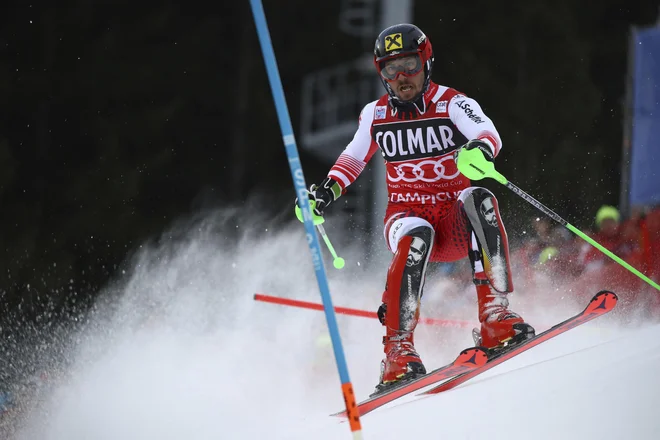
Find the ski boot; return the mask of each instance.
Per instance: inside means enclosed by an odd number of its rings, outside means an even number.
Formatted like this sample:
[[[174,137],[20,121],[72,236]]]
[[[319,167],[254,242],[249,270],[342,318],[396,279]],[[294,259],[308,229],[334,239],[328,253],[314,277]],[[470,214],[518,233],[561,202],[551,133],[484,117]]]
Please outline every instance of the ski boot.
[[[476,345],[483,347],[494,353],[520,343],[535,336],[535,331],[533,327],[525,322],[521,316],[508,309],[509,303],[506,293],[495,292],[488,284],[477,285],[479,312],[479,320],[481,324],[481,329],[473,329],[473,337]]]
[[[375,395],[423,375],[427,373],[419,355],[416,351],[413,342],[413,332],[401,331],[403,332],[392,331],[388,329],[388,335],[383,338],[384,349],[386,357],[381,361],[381,371],[379,384],[376,387],[375,391],[371,396]]]

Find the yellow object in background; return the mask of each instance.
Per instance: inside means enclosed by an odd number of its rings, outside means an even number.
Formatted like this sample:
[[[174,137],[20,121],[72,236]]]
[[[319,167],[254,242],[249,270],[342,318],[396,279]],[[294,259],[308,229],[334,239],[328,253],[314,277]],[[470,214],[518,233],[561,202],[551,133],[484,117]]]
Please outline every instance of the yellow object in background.
[[[538,260],[538,264],[543,264],[547,262],[548,260],[553,259],[559,254],[559,250],[555,247],[549,246],[542,250],[539,256]]]

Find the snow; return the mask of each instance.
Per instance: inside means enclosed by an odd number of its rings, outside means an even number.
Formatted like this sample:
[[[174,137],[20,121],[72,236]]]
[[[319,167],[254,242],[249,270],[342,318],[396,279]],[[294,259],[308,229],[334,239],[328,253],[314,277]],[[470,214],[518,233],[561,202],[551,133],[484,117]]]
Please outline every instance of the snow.
[[[656,412],[660,403],[658,371],[660,364],[660,344],[654,343],[660,330],[660,325],[628,332],[620,338],[585,348],[575,349],[574,339],[580,336],[582,343],[587,343],[592,337],[575,330],[518,357],[515,368],[505,363],[453,390],[437,395],[422,396],[401,404],[395,403],[367,415],[362,420],[365,438],[380,438],[541,439],[622,439],[626,438],[653,439],[660,437],[660,424]],[[347,438],[347,426],[326,422],[322,428],[298,437],[294,436],[281,438],[299,438],[332,439]]]
[[[252,295],[258,292],[310,301],[320,301],[302,226],[256,236],[247,226],[238,246],[229,246],[216,231],[223,217],[210,220],[182,243],[148,249],[138,257],[129,282],[121,286],[121,298],[99,304],[101,310],[95,324],[79,335],[80,345],[69,354],[70,364],[27,414],[17,420],[13,438],[22,440],[209,439],[351,439],[348,424],[328,415],[343,409],[340,385],[325,328],[324,315],[320,312],[255,302]],[[640,322],[624,324],[614,313],[551,340],[445,393],[427,397],[409,396],[362,417],[364,439],[392,439],[654,439],[660,438],[660,418],[655,414],[660,406],[660,325]],[[366,398],[377,382],[382,351],[382,328],[376,320],[337,316],[352,381],[358,398]],[[325,260],[335,304],[375,311],[380,301],[389,254],[384,250],[380,269],[368,268],[361,253],[338,249],[347,262],[345,270],[333,270],[330,259]],[[538,332],[582,309],[586,304],[552,290],[540,290],[511,297],[512,308],[537,325]],[[429,369],[447,363],[471,343],[470,330],[419,325],[416,335],[416,345]],[[472,291],[456,295],[443,280],[427,279],[422,316],[471,320],[477,311]],[[327,228],[331,239],[338,230]]]

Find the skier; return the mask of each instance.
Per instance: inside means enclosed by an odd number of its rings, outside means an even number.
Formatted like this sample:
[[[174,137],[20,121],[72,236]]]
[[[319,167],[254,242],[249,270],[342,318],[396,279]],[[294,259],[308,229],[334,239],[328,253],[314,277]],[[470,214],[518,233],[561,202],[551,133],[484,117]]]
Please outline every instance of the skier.
[[[480,330],[474,329],[476,344],[493,349],[513,344],[534,336],[535,330],[517,314],[509,310],[507,295],[513,291],[507,237],[495,196],[486,189],[473,186],[457,169],[455,154],[461,149],[479,150],[488,161],[493,161],[501,149],[501,140],[496,128],[475,100],[454,89],[436,84],[431,79],[434,57],[431,43],[419,28],[411,24],[399,24],[382,30],[375,43],[374,64],[387,93],[364,107],[360,114],[357,132],[322,182],[309,188],[309,198],[315,205],[314,214],[322,216],[325,209],[340,197],[357,178],[373,155],[379,150],[385,161],[389,200],[384,221],[384,233],[387,244],[393,254],[378,315],[387,332],[383,340],[385,357],[381,364],[381,376],[376,391],[427,373],[414,345],[413,335],[418,319],[426,268],[429,261],[450,262],[469,257],[477,293]]]

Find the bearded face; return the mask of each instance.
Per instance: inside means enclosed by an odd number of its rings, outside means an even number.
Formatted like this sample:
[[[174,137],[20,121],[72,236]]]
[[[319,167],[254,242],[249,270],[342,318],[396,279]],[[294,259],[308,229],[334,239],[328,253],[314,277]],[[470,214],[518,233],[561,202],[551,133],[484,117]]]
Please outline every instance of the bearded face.
[[[411,244],[410,249],[408,253],[406,264],[408,267],[413,266],[419,264],[422,260],[427,250],[427,246],[423,239],[418,237],[414,237]]]
[[[495,227],[497,226],[497,220],[494,205],[491,197],[487,197],[481,204],[480,209],[481,214],[489,225]]]

